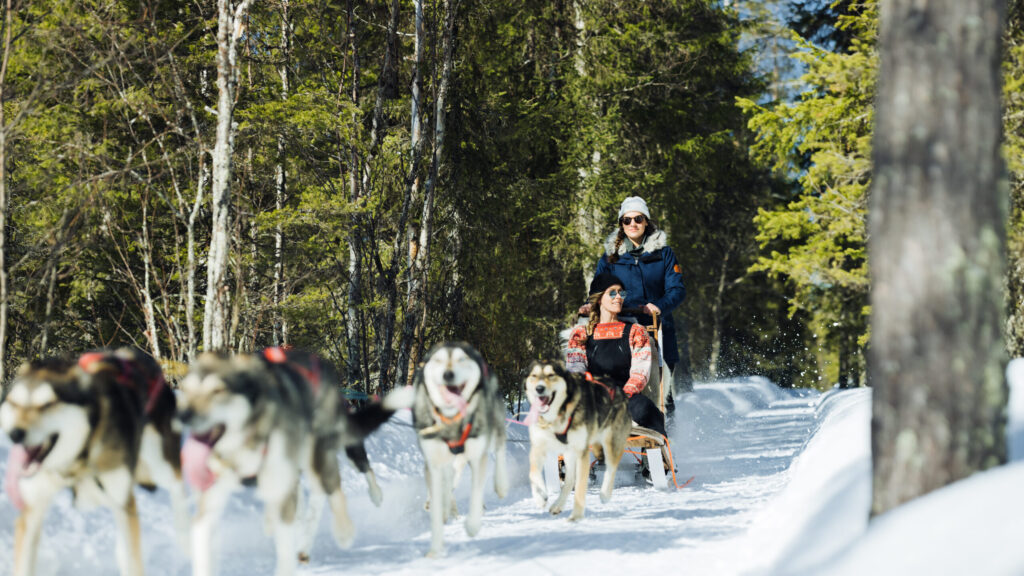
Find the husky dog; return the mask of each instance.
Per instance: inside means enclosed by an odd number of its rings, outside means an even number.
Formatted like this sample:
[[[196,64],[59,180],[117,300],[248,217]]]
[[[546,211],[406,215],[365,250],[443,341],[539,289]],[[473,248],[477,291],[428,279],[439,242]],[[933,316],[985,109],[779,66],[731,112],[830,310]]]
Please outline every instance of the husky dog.
[[[531,407],[529,434],[531,443],[530,456],[530,480],[533,497],[541,509],[547,505],[548,495],[542,476],[543,463],[549,451],[553,450],[565,456],[565,477],[558,498],[550,508],[551,515],[561,514],[575,479],[575,497],[570,522],[583,519],[589,467],[589,449],[592,445],[600,456],[603,451],[607,467],[601,489],[601,500],[606,503],[611,497],[617,469],[629,437],[631,423],[625,395],[614,387],[587,380],[583,374],[567,372],[560,361],[536,361],[530,367],[524,384]]]
[[[488,452],[495,451],[494,489],[499,497],[504,498],[507,493],[505,411],[497,380],[479,353],[471,346],[463,342],[450,342],[437,345],[429,352],[414,378],[413,420],[424,457],[432,535],[428,556],[444,555],[443,524],[456,514],[453,491],[467,462],[471,470],[472,482],[469,509],[465,527],[469,536],[475,536],[480,529],[484,504],[483,500]]]
[[[332,365],[309,354],[272,347],[259,353],[231,356],[213,353],[203,353],[180,383],[178,416],[191,433],[182,452],[188,480],[202,490],[192,528],[193,567],[195,576],[215,575],[217,523],[231,494],[243,484],[253,485],[264,504],[268,532],[275,538],[277,576],[293,575],[298,560],[307,560],[325,497],[332,511],[334,536],[340,547],[350,546],[354,533],[341,483],[336,451],[344,449],[368,477],[374,502],[380,502],[379,490],[368,465],[363,440],[392,415],[388,400],[351,413],[340,391],[339,382]],[[311,492],[310,516],[302,518],[304,534],[295,533],[300,507],[299,477],[303,471],[308,475]],[[297,550],[297,535],[302,537]]]
[[[179,543],[187,550],[188,515],[179,457],[180,435],[172,426],[175,407],[174,394],[165,384],[159,365],[139,350],[125,349],[87,353],[75,361],[64,359],[42,359],[21,366],[0,408],[0,426],[13,440],[4,487],[21,512],[15,526],[14,575],[27,576],[34,574],[41,524],[56,492],[71,487],[76,505],[84,508],[99,505],[111,508],[118,526],[117,559],[121,575],[141,575],[143,571],[138,518],[132,484],[137,483],[150,490],[159,485],[169,490],[174,511]]]

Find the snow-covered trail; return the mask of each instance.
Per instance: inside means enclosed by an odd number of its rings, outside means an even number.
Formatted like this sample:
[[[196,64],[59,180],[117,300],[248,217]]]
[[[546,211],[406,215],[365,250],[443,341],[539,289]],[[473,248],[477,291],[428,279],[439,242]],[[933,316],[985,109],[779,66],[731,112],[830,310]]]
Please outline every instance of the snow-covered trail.
[[[744,574],[763,563],[763,552],[746,534],[763,510],[787,485],[791,466],[821,424],[819,405],[823,396],[810,390],[784,391],[759,378],[740,381],[698,385],[695,392],[682,398],[669,426],[680,483],[693,474],[696,480],[680,491],[658,492],[635,478],[629,454],[624,462],[611,503],[601,504],[595,485],[588,490],[586,519],[579,523],[567,522],[568,511],[555,518],[534,506],[527,482],[527,441],[524,427],[511,425],[509,454],[512,491],[507,499],[498,501],[488,481],[487,507],[482,530],[476,538],[467,538],[460,520],[445,527],[446,558],[424,559],[430,540],[421,460],[406,414],[396,418],[371,438],[367,447],[384,492],[384,505],[378,509],[370,503],[362,478],[348,465],[344,471],[345,488],[358,537],[350,550],[339,550],[332,541],[326,517],[321,525],[311,564],[300,568],[300,574],[541,574],[616,573],[627,567],[646,573]],[[105,511],[80,512],[71,508],[69,495],[63,495],[46,522],[40,561],[43,575],[115,575],[112,517]],[[262,531],[262,513],[252,494],[241,492],[232,500],[223,520],[221,575],[272,574],[274,545]],[[186,576],[191,565],[175,550],[166,495],[139,493],[147,574]],[[0,496],[0,574],[10,570],[14,509],[5,496]],[[468,480],[457,491],[460,508],[465,510]],[[6,461],[6,440],[0,440],[0,459]]]

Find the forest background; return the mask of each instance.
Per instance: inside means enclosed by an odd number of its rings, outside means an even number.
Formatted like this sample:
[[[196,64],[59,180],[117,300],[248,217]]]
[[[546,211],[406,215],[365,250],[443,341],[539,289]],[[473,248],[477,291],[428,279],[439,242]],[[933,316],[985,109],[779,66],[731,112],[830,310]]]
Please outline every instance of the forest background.
[[[761,374],[784,386],[864,385],[868,324],[867,222],[878,14],[875,0],[629,0],[333,0],[89,0],[4,1],[0,105],[0,379],[26,358],[131,343],[171,363],[185,363],[204,349],[248,350],[277,343],[312,349],[344,366],[350,388],[372,394],[405,383],[423,351],[437,341],[462,338],[478,346],[512,392],[528,360],[558,354],[558,331],[571,323],[623,197],[643,195],[681,263],[688,295],[676,314],[682,351],[676,386],[732,374]],[[1024,120],[1022,1],[1012,1],[1004,56],[1004,128],[1010,180],[1006,342],[1012,357],[1024,356],[1024,202],[1021,125]]]

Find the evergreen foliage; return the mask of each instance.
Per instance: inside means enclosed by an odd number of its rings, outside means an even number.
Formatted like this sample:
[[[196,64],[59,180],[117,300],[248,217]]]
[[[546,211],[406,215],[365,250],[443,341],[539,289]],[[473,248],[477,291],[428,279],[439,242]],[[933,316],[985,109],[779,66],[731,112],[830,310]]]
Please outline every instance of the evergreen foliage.
[[[465,339],[483,350],[513,397],[528,359],[559,355],[558,331],[570,323],[624,196],[643,195],[680,260],[689,295],[676,314],[684,350],[679,374],[699,379],[754,372],[789,386],[858,380],[866,334],[865,216],[874,75],[875,2],[820,4],[795,25],[813,41],[794,40],[807,71],[795,85],[804,91],[792,103],[757,71],[741,37],[759,23],[714,0],[597,1],[424,1],[423,62],[416,63],[414,1],[265,0],[252,3],[241,40],[232,193],[229,343],[235,351],[282,343],[312,349],[347,366],[352,386],[373,393],[404,382],[409,374],[401,361],[443,339]],[[172,361],[187,361],[196,348],[206,290],[205,259],[210,237],[210,157],[216,124],[216,7],[210,3],[36,0],[14,3],[15,36],[4,91],[8,212],[4,261],[10,286],[6,367],[42,354],[132,343]],[[1019,157],[1018,88],[1017,44],[1011,43],[1007,68],[1007,122],[1011,157]],[[433,165],[445,42],[455,47],[444,143]],[[420,157],[414,153],[412,85],[418,69],[423,81],[415,112],[422,128]],[[421,296],[412,292],[416,255],[429,246]],[[433,210],[427,247],[419,239],[427,201]],[[1020,253],[1018,201],[1010,248]],[[454,9],[454,28],[445,27],[446,7]],[[838,26],[825,26],[832,13],[843,15]]]
[[[857,384],[863,371],[863,348],[867,343],[867,296],[869,286],[866,255],[867,193],[871,178],[870,145],[873,111],[872,102],[877,64],[875,45],[877,10],[874,1],[860,3],[858,12],[841,20],[840,27],[856,34],[847,52],[830,52],[796,36],[803,50],[796,55],[808,67],[800,82],[807,87],[797,102],[760,105],[751,100],[740,100],[740,105],[751,114],[749,127],[759,134],[752,154],[771,167],[781,178],[793,178],[797,185],[780,206],[760,211],[755,219],[762,254],[750,270],[766,272],[770,277],[784,279],[793,290],[789,315],[805,314],[814,332],[825,382],[839,382],[841,386]]]

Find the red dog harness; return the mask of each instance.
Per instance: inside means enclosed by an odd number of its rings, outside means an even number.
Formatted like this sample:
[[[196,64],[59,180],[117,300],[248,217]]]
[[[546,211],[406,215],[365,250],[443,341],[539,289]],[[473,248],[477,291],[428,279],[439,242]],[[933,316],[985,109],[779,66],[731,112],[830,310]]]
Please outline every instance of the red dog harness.
[[[136,383],[133,377],[135,375],[136,369],[133,363],[114,354],[103,352],[89,352],[79,356],[78,367],[92,374],[95,364],[104,361],[115,362],[118,369],[115,381],[124,386],[134,388]],[[147,380],[147,398],[144,411],[147,415],[151,413],[161,390],[166,382],[161,371],[156,376]]]

